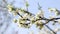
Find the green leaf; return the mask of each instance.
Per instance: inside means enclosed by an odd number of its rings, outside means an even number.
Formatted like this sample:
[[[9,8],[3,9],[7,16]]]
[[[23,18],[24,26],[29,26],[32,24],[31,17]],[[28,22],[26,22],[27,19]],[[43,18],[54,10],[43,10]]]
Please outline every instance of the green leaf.
[[[54,12],[58,9],[55,8],[48,8],[49,11]]]
[[[29,5],[27,1],[26,3],[26,7],[30,6]]]
[[[56,16],[60,15],[60,11],[56,11],[55,14]]]
[[[43,24],[40,24],[39,30],[40,29],[42,29],[43,28]]]
[[[12,20],[15,22],[13,23],[17,23],[17,19]]]
[[[42,27],[44,26],[42,22],[40,23],[39,24],[39,20],[36,24],[36,26],[40,29],[44,28]]]

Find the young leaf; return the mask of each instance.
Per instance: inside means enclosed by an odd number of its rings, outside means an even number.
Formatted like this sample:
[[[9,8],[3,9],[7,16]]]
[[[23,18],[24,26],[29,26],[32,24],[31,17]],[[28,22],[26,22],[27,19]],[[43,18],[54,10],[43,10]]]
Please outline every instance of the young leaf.
[[[35,15],[38,17],[44,17],[44,13],[43,10],[39,10],[39,12]]]
[[[58,10],[56,10],[55,13],[56,16],[60,15],[60,11]]]
[[[49,8],[47,9],[51,12],[54,12],[58,9],[54,8]]]
[[[17,19],[12,20],[15,22],[13,23],[17,23]]]
[[[7,5],[8,11],[12,11],[12,7],[14,6],[10,5]]]
[[[43,24],[40,24],[39,30],[40,29],[42,29],[43,28]]]
[[[26,2],[26,7],[30,6],[29,5],[27,1]]]

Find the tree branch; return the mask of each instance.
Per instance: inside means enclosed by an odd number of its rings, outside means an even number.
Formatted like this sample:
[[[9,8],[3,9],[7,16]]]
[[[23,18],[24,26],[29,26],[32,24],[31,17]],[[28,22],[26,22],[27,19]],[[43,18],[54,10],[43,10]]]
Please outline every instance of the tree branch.
[[[57,33],[55,32],[47,25],[45,25],[47,28],[55,34]]]

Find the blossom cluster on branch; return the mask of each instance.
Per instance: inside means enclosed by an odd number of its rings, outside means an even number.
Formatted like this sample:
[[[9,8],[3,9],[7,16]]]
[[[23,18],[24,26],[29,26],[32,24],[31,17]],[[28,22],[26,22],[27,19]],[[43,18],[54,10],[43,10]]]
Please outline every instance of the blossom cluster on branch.
[[[7,8],[10,13],[13,13],[14,16],[18,15],[20,17],[18,19],[14,19],[14,22],[19,24],[17,25],[20,27],[30,28],[32,24],[35,24],[37,28],[41,29],[45,26],[53,32],[55,34],[57,33],[55,32],[50,28],[48,27],[49,26],[45,24],[47,24],[51,21],[55,22],[53,24],[60,22],[59,18],[60,20],[60,17],[56,17],[55,19],[55,17],[49,18],[45,18],[44,16],[44,12],[41,8],[39,4],[38,3],[39,9],[38,7],[39,11],[36,15],[28,11],[28,10],[29,5],[27,1],[26,4],[27,10],[20,8],[16,8],[13,6],[9,4],[8,4],[6,8]],[[49,8],[47,9],[51,12],[54,12],[56,16],[59,16],[60,15],[60,11],[58,9],[54,8]]]

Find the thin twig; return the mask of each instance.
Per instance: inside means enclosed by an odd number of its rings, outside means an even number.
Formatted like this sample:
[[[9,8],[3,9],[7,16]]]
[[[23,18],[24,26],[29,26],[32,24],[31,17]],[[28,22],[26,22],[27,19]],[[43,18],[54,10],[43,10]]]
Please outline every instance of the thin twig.
[[[55,34],[57,33],[55,32],[47,25],[45,25],[47,28]]]

